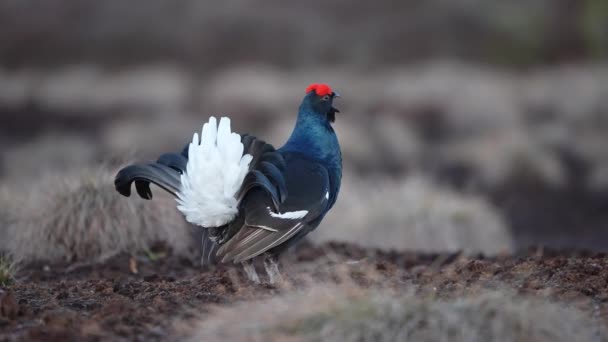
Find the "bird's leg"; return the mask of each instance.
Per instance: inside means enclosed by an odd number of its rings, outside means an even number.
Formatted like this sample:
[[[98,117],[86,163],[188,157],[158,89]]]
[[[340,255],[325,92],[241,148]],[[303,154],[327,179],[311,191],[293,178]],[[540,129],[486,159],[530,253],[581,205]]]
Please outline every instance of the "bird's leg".
[[[260,284],[260,280],[258,275],[253,264],[253,260],[247,260],[242,262],[242,264],[246,273],[248,277],[248,279],[257,284]]]
[[[282,282],[283,280],[279,270],[277,256],[267,253],[264,260],[264,266],[269,278],[269,283],[274,284]]]

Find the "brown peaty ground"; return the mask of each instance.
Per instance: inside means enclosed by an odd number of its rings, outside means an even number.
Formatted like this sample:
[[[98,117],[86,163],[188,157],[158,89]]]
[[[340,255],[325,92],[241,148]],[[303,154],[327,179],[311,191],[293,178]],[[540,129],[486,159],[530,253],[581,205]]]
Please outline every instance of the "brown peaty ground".
[[[320,247],[304,244],[283,259],[286,282],[281,286],[255,285],[248,282],[240,268],[225,266],[204,270],[191,261],[170,256],[159,259],[141,256],[135,257],[125,255],[114,258],[100,265],[67,268],[38,265],[22,269],[13,285],[0,291],[0,341],[29,340],[167,340],[187,334],[180,322],[202,318],[213,306],[264,298],[323,281],[338,283],[350,281],[364,287],[385,287],[429,293],[444,297],[472,294],[481,289],[511,288],[522,294],[544,297],[574,304],[608,325],[608,255],[600,253],[543,251],[538,249],[519,256],[483,257],[469,257],[457,254],[423,254],[408,252],[388,252],[361,248],[354,245],[331,243]]]

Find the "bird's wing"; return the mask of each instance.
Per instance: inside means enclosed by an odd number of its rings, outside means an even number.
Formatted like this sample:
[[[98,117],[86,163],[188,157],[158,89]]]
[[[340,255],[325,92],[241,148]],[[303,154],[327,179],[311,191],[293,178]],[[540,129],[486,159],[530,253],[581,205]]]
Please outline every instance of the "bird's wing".
[[[287,241],[307,226],[309,222],[313,221],[325,212],[328,205],[329,195],[329,177],[326,169],[318,163],[304,158],[294,158],[286,164],[286,169],[283,173],[289,195],[279,207],[278,211],[273,207],[274,201],[266,192],[254,189],[248,193],[242,202],[242,211],[245,218],[244,222],[236,234],[219,249],[217,255],[223,262],[232,261],[236,263],[250,259],[263,253]]]
[[[244,147],[244,154],[250,154],[253,158],[249,165],[249,173],[247,174],[236,195],[238,201],[241,202],[250,191],[257,188],[261,188],[269,195],[272,200],[272,206],[277,210],[287,197],[287,188],[284,174],[286,167],[286,163],[282,155],[270,144],[251,135],[243,135],[241,140]]]

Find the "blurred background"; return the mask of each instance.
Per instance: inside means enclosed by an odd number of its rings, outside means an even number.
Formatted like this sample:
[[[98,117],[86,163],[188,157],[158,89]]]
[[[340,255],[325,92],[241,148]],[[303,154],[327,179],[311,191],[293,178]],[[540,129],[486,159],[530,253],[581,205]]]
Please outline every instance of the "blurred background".
[[[0,184],[5,213],[0,224],[5,233],[23,230],[19,210],[7,210],[16,203],[28,215],[43,209],[32,198],[53,190],[57,182],[38,182],[53,175],[70,181],[84,170],[102,166],[113,172],[127,161],[153,159],[162,152],[179,150],[211,115],[230,115],[235,131],[255,134],[280,147],[292,128],[297,108],[309,82],[326,82],[343,95],[336,105],[341,111],[335,124],[344,154],[344,185],[337,206],[311,238],[315,241],[344,240],[370,246],[427,251],[463,250],[491,254],[514,252],[534,246],[608,250],[608,2],[601,0],[499,0],[309,1],[287,5],[282,1],[112,0],[59,0],[55,1],[1,0],[0,5]]]

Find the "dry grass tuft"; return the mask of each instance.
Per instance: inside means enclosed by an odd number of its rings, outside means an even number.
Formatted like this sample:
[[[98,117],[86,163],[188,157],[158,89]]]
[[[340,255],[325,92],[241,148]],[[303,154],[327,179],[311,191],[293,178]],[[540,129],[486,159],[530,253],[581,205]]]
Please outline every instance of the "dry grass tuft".
[[[587,316],[579,310],[545,300],[518,297],[506,292],[486,292],[473,297],[450,299],[417,296],[412,292],[405,294],[362,290],[357,288],[317,287],[254,303],[245,303],[215,311],[197,327],[191,340],[218,341],[236,340],[245,341],[459,341],[601,341],[599,327]]]
[[[37,261],[60,262],[90,262],[101,261],[120,252],[137,252],[147,248],[153,243],[162,241],[178,253],[186,253],[191,246],[190,226],[186,224],[175,208],[175,203],[167,196],[160,196],[160,190],[153,201],[145,201],[136,197],[124,198],[115,191],[113,183],[113,173],[106,170],[87,170],[71,176],[48,177],[37,184],[33,184],[25,191],[29,196],[18,214],[18,221],[13,224],[9,232],[10,243],[9,250],[16,260],[26,262]]]
[[[480,252],[494,254],[513,250],[512,236],[497,211],[481,197],[458,193],[440,187],[419,176],[412,176],[403,181],[391,181],[384,179],[350,179],[347,174],[339,201],[324,223],[311,235],[316,242],[340,240],[358,243],[365,246],[426,251],[431,252],[464,250],[470,252]]]

